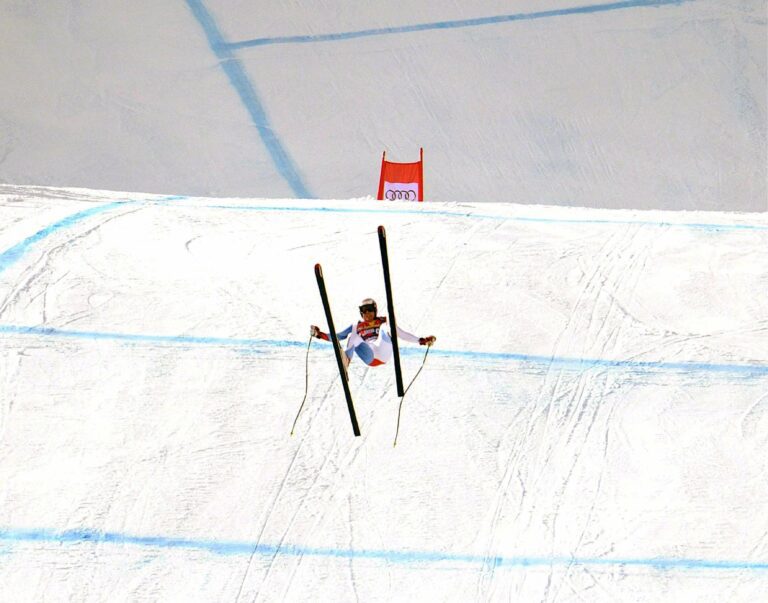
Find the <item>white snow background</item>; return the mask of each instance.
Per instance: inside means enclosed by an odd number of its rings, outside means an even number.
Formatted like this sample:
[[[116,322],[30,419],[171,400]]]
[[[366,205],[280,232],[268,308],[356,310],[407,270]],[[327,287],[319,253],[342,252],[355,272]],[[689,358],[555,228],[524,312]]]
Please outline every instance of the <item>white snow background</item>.
[[[0,72],[5,85],[0,103],[0,376],[0,600],[7,601],[519,601],[758,601],[768,594],[768,218],[766,200],[765,3],[761,1],[568,3],[519,1],[450,4],[421,0],[344,8],[284,3],[259,11],[248,2],[2,4]],[[399,406],[392,367],[350,366],[351,388],[363,436],[354,438],[331,348],[324,342],[308,343],[310,322],[326,327],[312,267],[322,263],[338,328],[355,319],[359,300],[370,295],[386,306],[375,228],[387,226],[398,322],[412,332],[439,338],[404,401],[397,447],[393,445]],[[424,145],[427,203],[373,202],[381,150],[394,160],[412,161]],[[425,349],[401,344],[406,382],[422,365]],[[293,436],[289,435],[307,385],[308,394]],[[381,91],[399,78],[402,96]]]

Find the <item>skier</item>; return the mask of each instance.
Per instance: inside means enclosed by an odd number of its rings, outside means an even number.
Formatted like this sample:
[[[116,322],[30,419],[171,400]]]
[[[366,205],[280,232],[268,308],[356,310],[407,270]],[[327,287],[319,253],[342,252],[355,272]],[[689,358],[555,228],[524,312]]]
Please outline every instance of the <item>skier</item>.
[[[367,366],[377,366],[385,363],[391,359],[393,352],[391,336],[383,327],[386,322],[386,317],[377,316],[377,304],[372,298],[365,298],[359,307],[362,320],[352,324],[337,334],[339,342],[349,337],[345,354],[341,355],[346,369],[355,352]],[[403,340],[429,346],[433,345],[436,340],[435,336],[418,337],[397,327],[397,336]],[[330,336],[323,332],[315,325],[310,325],[311,335],[330,342]]]

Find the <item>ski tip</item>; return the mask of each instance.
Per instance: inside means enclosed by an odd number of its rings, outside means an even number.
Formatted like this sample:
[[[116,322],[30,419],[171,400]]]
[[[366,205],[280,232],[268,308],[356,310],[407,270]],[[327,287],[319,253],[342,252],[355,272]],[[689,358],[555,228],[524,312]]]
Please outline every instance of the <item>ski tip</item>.
[[[383,225],[379,225],[378,228],[378,232],[380,236],[386,236],[386,233],[385,228]]]
[[[320,264],[318,263],[316,263],[314,268],[316,275],[318,275],[322,276],[322,268]]]

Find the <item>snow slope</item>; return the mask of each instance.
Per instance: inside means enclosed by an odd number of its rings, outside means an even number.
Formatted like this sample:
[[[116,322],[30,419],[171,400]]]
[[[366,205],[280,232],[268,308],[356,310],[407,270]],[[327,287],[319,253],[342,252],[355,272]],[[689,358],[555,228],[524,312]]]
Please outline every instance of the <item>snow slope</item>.
[[[287,600],[756,601],[768,591],[768,374],[767,9],[765,0],[473,1],[397,0],[337,7],[324,3],[217,1],[9,2],[0,4],[0,426],[0,601],[258,601]],[[324,324],[312,268],[322,262],[338,326],[354,319],[362,297],[384,298],[375,231],[387,226],[399,322],[414,333],[439,337],[403,406],[397,447],[392,447],[399,407],[391,367],[351,366],[351,386],[363,436],[354,438],[329,345],[308,340],[309,323]],[[372,202],[382,150],[394,161],[412,161],[425,148],[427,204]],[[421,367],[425,349],[402,345],[407,380]],[[307,385],[308,396],[290,436]]]
[[[474,0],[470,2],[395,0],[386,3],[258,2],[227,0],[69,2],[7,0],[0,5],[0,183],[69,186],[175,194],[287,198],[354,198],[375,194],[382,150],[394,161],[415,161],[424,146],[427,199],[449,202],[500,202],[616,208],[768,211],[768,77],[767,8],[765,0]]]
[[[195,198],[4,186],[0,198],[0,591],[8,601],[227,601],[308,600],[755,601],[768,590],[768,344],[768,219],[765,214],[615,211],[468,203],[384,204],[368,200],[324,201]],[[399,323],[417,333],[439,337],[404,404],[398,446],[392,447],[398,407],[391,367],[351,366],[351,385],[363,436],[354,438],[330,348],[316,341],[306,357],[309,323],[324,324],[312,268],[322,262],[337,323],[353,319],[360,297],[384,298],[375,232],[378,224],[387,226]],[[418,371],[425,350],[403,344],[406,379]],[[305,389],[305,361],[309,370],[308,397],[292,438],[289,433]]]

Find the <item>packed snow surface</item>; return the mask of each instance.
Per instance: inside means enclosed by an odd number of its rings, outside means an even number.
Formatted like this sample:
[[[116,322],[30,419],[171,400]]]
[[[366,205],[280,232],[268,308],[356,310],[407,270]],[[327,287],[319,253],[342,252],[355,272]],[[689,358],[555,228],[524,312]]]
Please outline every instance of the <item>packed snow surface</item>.
[[[315,600],[758,601],[768,590],[768,219],[765,214],[597,210],[494,204],[196,198],[5,186],[0,197],[0,590],[5,600],[179,600],[196,601]],[[400,342],[406,383],[424,367],[403,401],[398,442],[393,446],[399,405],[392,366],[350,365],[351,389],[363,436],[354,438],[331,346],[309,338],[309,324],[326,325],[312,267],[322,264],[338,329],[356,319],[359,300],[370,295],[386,308],[376,226],[387,227],[398,323],[415,334],[438,336],[432,350]],[[307,399],[291,434],[307,386]]]
[[[0,507],[0,601],[757,601],[768,591],[768,21],[765,0],[475,0],[471,3],[416,0],[345,4],[222,0],[71,2],[4,1],[0,7]],[[338,331],[357,318],[363,297],[386,304],[376,231],[386,227],[398,324],[412,333],[438,337],[431,349],[400,342],[407,397],[397,398],[393,366],[350,365],[350,386],[362,436],[354,436],[332,348],[308,337],[310,323],[327,329],[313,270],[322,264]],[[374,202],[382,151],[391,161],[413,162],[424,147],[425,204]]]

